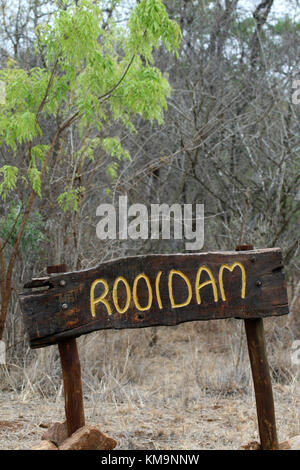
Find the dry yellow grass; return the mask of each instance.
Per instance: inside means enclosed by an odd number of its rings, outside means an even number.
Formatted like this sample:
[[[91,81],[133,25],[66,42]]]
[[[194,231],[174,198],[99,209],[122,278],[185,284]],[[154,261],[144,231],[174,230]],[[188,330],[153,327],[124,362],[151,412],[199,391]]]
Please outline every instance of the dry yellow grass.
[[[98,332],[79,339],[79,344],[83,379],[86,419],[89,424],[94,424],[118,441],[117,449],[235,449],[251,440],[258,440],[255,402],[242,322],[224,321],[185,324],[170,328],[164,327],[130,331],[116,331]],[[26,368],[15,364],[3,369],[0,396],[0,449],[28,449],[40,439],[44,427],[52,422],[64,420],[64,406],[61,374],[56,346],[30,352]],[[273,319],[265,321],[269,356],[274,386],[275,406],[280,442],[300,433],[300,399],[299,368],[290,364],[290,345],[293,339],[285,319]]]

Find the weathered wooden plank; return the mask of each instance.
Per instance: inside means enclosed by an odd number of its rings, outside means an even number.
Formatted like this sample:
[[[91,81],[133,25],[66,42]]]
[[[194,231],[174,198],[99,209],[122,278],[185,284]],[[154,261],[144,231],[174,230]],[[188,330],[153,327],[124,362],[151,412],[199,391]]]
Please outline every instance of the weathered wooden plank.
[[[104,263],[95,268],[62,274],[52,274],[44,290],[28,292],[20,294],[20,299],[31,347],[42,347],[70,337],[75,337],[100,329],[116,329],[146,327],[157,325],[174,325],[188,321],[218,319],[233,317],[247,319],[288,314],[286,286],[280,248],[269,249],[234,252],[218,252],[194,254],[152,255],[124,258]],[[35,280],[33,288],[39,283]]]

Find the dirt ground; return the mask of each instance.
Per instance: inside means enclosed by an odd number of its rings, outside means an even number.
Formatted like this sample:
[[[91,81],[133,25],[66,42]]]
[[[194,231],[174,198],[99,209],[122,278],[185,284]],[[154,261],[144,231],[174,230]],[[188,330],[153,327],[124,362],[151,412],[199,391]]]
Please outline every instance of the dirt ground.
[[[122,405],[114,403],[99,403],[95,405],[88,400],[85,401],[86,420],[90,424],[95,424],[104,432],[118,441],[117,449],[156,449],[160,450],[185,449],[197,450],[202,449],[236,449],[249,441],[258,440],[255,405],[253,399],[249,397],[219,398],[214,399],[200,398],[183,410],[179,408],[175,400],[166,400],[166,402],[157,402],[156,407],[148,406],[145,397],[141,397],[140,402]],[[64,412],[62,399],[57,403],[41,399],[22,400],[12,393],[1,395],[0,449],[28,449],[39,441],[44,430],[52,422],[64,420]],[[276,390],[276,404],[278,433],[280,442],[299,433],[300,399],[296,403],[291,401],[288,389]]]
[[[101,336],[87,337],[79,341],[82,366],[86,422],[98,426],[100,430],[117,440],[117,449],[197,450],[202,449],[236,449],[250,441],[258,440],[256,408],[245,343],[234,341],[228,346],[228,327],[234,335],[231,323],[221,331],[199,331],[191,326],[183,325],[176,328],[144,333],[133,332],[125,334],[111,332]],[[46,427],[56,421],[64,421],[64,404],[61,377],[54,374],[59,372],[57,353],[54,347],[35,352],[37,360],[27,368],[21,385],[20,377],[14,376],[12,367],[9,373],[9,385],[0,390],[0,449],[28,449],[39,441]],[[300,434],[300,396],[299,371],[292,368],[284,375],[284,362],[272,352],[280,349],[277,343],[270,353],[270,358],[278,432],[280,442]],[[239,365],[236,357],[240,354]]]

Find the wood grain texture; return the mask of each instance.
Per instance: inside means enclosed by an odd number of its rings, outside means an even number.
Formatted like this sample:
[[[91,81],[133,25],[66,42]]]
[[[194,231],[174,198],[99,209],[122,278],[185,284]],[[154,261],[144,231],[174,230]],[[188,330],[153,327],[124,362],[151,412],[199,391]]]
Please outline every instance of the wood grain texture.
[[[276,426],[274,402],[270,372],[267,358],[263,323],[263,319],[249,319],[245,320],[245,327],[250,361],[255,392],[259,431],[262,450],[278,450],[278,442]]]
[[[116,329],[145,327],[157,325],[174,325],[188,321],[218,319],[233,317],[247,319],[288,314],[286,286],[280,248],[253,250],[237,252],[217,252],[194,254],[152,255],[123,258],[104,263],[95,268],[81,271],[50,275],[46,278],[29,282],[25,286],[33,290],[20,294],[20,298],[24,319],[30,342],[32,348],[47,346],[67,338],[75,337],[101,329]],[[107,305],[101,302],[94,304],[95,316],[92,315],[90,294],[92,283],[99,278],[107,282],[107,294],[105,299],[111,310],[109,315]],[[245,271],[245,295],[242,299],[242,280],[241,269],[237,266],[231,271],[226,268],[223,271],[223,300],[221,287],[219,280],[221,265],[233,266],[233,263],[241,263]],[[113,285],[120,276],[128,282],[131,296],[127,297],[125,285],[120,281],[115,292],[119,309],[124,311],[129,297],[126,311],[118,313],[113,296]],[[200,285],[211,279],[206,271],[202,272],[197,288],[197,275],[200,267],[208,267],[215,282],[215,293],[211,282],[199,288]],[[138,304],[133,300],[134,281],[141,273],[148,277],[152,298],[149,298],[149,287],[143,278],[136,283],[136,295]],[[170,291],[170,274],[171,270],[180,271],[188,281],[176,273],[172,276],[171,287],[174,306],[172,306]],[[101,283],[96,286],[94,294],[96,299],[100,297],[105,289]],[[136,306],[144,307],[151,303],[151,307],[143,311]],[[197,298],[197,290],[201,298],[201,304]],[[186,302],[184,306],[177,306]]]
[[[60,356],[62,371],[64,386],[65,410],[68,436],[70,436],[77,430],[85,426],[85,420],[83,398],[80,361],[78,352],[77,343],[75,338],[68,338],[58,342],[58,347]],[[47,273],[50,274],[66,272],[67,268],[65,264],[59,264],[61,265],[49,266],[47,268]],[[35,285],[35,280],[33,280],[33,284]]]
[[[276,424],[274,403],[271,379],[267,356],[264,332],[263,318],[256,318],[254,319],[245,319],[244,321],[249,355],[254,386],[257,412],[258,424],[261,444],[260,447],[263,450],[278,450],[278,442]],[[253,245],[240,245],[236,247],[236,251],[253,250]]]
[[[62,368],[64,385],[65,407],[66,417],[67,421],[68,435],[71,436],[76,430],[85,426],[85,421],[83,399],[81,375],[81,369],[77,346],[76,339],[72,338],[59,342],[58,345]]]

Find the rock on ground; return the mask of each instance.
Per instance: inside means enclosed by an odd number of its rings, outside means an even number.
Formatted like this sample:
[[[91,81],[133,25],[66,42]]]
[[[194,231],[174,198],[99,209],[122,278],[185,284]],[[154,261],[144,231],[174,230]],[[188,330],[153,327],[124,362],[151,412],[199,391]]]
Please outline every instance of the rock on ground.
[[[39,443],[39,444],[32,447],[31,450],[58,450],[58,447],[54,445],[55,444],[51,442],[46,440],[44,440]]]
[[[59,450],[111,450],[115,448],[117,444],[115,440],[109,437],[93,426],[85,426],[79,429],[68,438],[59,446]]]
[[[300,435],[292,438],[279,444],[280,451],[281,450],[300,450]]]
[[[68,432],[67,425],[66,421],[64,422],[56,422],[51,425],[43,434],[42,436],[42,440],[52,441],[53,442],[58,446],[62,444],[68,437]]]

